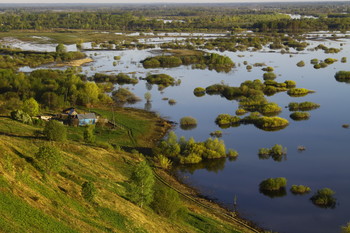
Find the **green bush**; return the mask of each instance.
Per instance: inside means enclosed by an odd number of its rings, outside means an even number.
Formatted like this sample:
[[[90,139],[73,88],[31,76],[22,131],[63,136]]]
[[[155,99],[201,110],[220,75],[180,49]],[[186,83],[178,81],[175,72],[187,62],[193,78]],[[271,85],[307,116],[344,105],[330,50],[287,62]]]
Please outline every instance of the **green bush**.
[[[218,115],[215,121],[219,126],[231,125],[239,123],[240,119],[241,120],[240,118],[236,116],[232,116],[228,114],[222,114]]]
[[[292,80],[286,80],[284,83],[286,84],[287,88],[292,88],[296,86],[296,82]]]
[[[336,59],[331,58],[327,58],[323,61],[328,64],[334,64],[332,63],[339,61]]]
[[[235,113],[237,114],[235,115],[243,115],[247,113],[249,111],[244,110],[246,109],[240,108],[238,109],[237,109]]]
[[[237,158],[239,154],[238,153],[236,150],[229,149],[228,153],[227,154],[228,157],[231,158]]]
[[[151,84],[164,85],[162,86],[167,87],[171,85],[175,85],[175,79],[172,77],[166,74],[153,74],[155,75],[150,75],[146,77],[146,81]]]
[[[63,123],[55,120],[49,120],[51,121],[47,122],[44,128],[43,133],[46,137],[48,140],[57,141],[65,141],[67,137],[67,131],[66,126],[63,125]]]
[[[310,63],[314,65],[317,64],[318,64],[319,60],[315,58],[316,59],[312,59]]]
[[[350,71],[338,71],[335,75],[336,80],[340,81],[345,80],[349,80],[350,78]]]
[[[63,158],[60,152],[56,147],[52,146],[42,146],[38,148],[40,149],[39,150],[35,155],[35,157],[37,164],[42,171],[49,174],[53,171],[58,171],[62,165],[63,161]]]
[[[168,158],[165,156],[161,154],[160,154],[155,157],[155,160],[158,166],[164,169],[167,169],[171,168],[172,164],[172,161]]]
[[[265,115],[268,114],[274,113],[278,113],[282,111],[282,108],[275,103],[269,103],[265,104],[260,107],[259,108],[259,112]]]
[[[273,129],[274,128],[279,128],[287,126],[289,124],[288,120],[285,119],[280,117],[267,117],[264,116],[259,118],[253,123],[258,127],[261,128]]]
[[[302,120],[306,120],[310,118],[310,113],[306,112],[292,112],[294,113],[290,114],[290,118],[297,121]]]
[[[301,185],[292,185],[291,189],[289,190],[294,194],[305,194],[311,192],[311,188],[307,186]]]
[[[305,62],[303,61],[301,61],[296,64],[298,67],[304,67],[305,66]]]
[[[341,60],[342,63],[346,63],[347,61],[347,57],[342,57]]]
[[[193,92],[195,96],[200,97],[200,96],[204,96],[206,92],[206,90],[205,89],[201,87],[196,87],[198,88],[195,88]]]
[[[85,126],[84,134],[84,138],[85,142],[90,143],[91,143],[95,142],[95,136],[94,132],[95,128],[95,125],[89,125]]]
[[[260,185],[259,184],[261,190],[272,191],[277,191],[286,187],[287,183],[287,182],[286,178],[282,177],[277,177],[279,178],[269,178],[261,182]]]
[[[263,79],[266,80],[273,80],[277,77],[275,73],[269,72],[263,74]]]
[[[291,88],[293,89],[289,89],[287,92],[288,95],[293,96],[303,96],[308,94],[309,93],[313,93],[314,91],[309,90],[305,88]]]
[[[197,121],[194,117],[188,116],[181,118],[180,121],[180,125],[185,126],[197,125]]]
[[[32,124],[33,122],[32,123],[32,118],[26,113],[21,110],[16,110],[11,112],[11,118],[15,120],[19,121],[25,124]]]
[[[85,200],[90,201],[90,203],[94,199],[97,192],[96,188],[95,187],[94,183],[90,182],[84,182],[82,185],[81,190],[81,194]]]
[[[336,203],[336,200],[333,195],[336,193],[332,190],[328,188],[322,188],[324,189],[317,190],[317,192],[311,197],[311,201],[316,205],[325,208],[334,208]]]
[[[320,107],[320,105],[312,102],[306,101],[307,102],[295,103],[297,102],[292,102],[288,104],[289,111],[309,111],[313,109],[316,109]]]
[[[271,149],[267,148],[263,148],[259,149],[259,150],[258,154],[261,155],[275,155],[279,156],[284,155],[287,153],[287,149],[285,148],[282,147],[284,146],[277,144],[275,144]]]
[[[273,72],[274,70],[274,68],[269,66],[267,67],[262,68],[263,71],[269,72]]]
[[[152,203],[151,204],[151,208],[158,214],[165,217],[170,218],[176,218],[181,213],[181,209],[183,209],[184,208],[181,200],[177,192],[163,185],[158,185],[154,193],[154,199]]]

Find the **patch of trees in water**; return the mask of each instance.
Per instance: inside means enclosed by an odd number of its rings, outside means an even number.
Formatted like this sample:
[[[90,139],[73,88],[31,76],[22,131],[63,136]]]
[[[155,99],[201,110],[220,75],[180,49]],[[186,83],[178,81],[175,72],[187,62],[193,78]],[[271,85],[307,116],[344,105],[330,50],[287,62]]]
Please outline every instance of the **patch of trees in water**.
[[[85,58],[87,56],[83,53],[79,52],[65,52],[67,51],[50,52],[25,51],[18,49],[0,48],[0,68],[7,69],[16,69],[22,66],[37,67],[44,64],[52,63],[56,62],[58,63],[71,61],[73,60]]]
[[[228,157],[237,157],[238,153],[231,149],[226,152],[226,148],[223,140],[209,138],[203,142],[197,142],[192,138],[186,141],[185,137],[180,137],[179,141],[176,135],[172,130],[166,139],[165,139],[160,142],[155,150],[155,154],[161,154],[180,164],[194,164],[199,163],[204,160],[216,159]]]
[[[177,67],[183,65],[192,65],[193,68],[205,68],[213,69],[219,72],[223,71],[228,72],[236,65],[229,57],[220,55],[215,53],[208,53],[198,52],[198,54],[188,55],[164,55],[152,57],[147,58],[141,62],[145,68],[172,67]]]
[[[92,80],[98,83],[103,82],[110,82],[114,84],[116,83],[121,85],[126,84],[132,84],[134,85],[138,83],[138,79],[136,78],[132,78],[128,75],[124,73],[120,73],[116,75],[115,74],[111,74],[95,73],[93,77],[89,78]]]
[[[311,102],[307,101],[305,102],[298,103],[296,102],[292,102],[288,104],[289,111],[308,111],[319,108],[320,106],[321,105]]]
[[[306,112],[294,112],[290,114],[290,118],[296,121],[307,120],[310,118],[310,113]]]
[[[350,71],[338,71],[335,75],[335,79],[339,82],[341,82],[350,83]]]
[[[287,149],[282,147],[282,145],[277,144],[270,148],[260,148],[258,154],[260,159],[269,159],[271,156],[274,161],[280,162],[284,159],[286,160]]]

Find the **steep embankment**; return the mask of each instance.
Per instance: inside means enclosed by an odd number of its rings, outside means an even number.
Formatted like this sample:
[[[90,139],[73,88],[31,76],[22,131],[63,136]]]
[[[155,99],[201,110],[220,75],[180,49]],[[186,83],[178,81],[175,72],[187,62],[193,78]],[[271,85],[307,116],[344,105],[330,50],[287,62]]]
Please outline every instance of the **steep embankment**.
[[[137,153],[128,153],[124,151],[107,150],[80,142],[68,140],[62,143],[47,142],[38,132],[43,128],[23,124],[5,117],[0,117],[0,232],[7,232],[209,232],[236,232],[234,224],[217,218],[206,211],[184,201],[188,209],[187,217],[179,219],[169,219],[156,214],[150,207],[141,208],[128,201],[127,196],[126,185],[135,164],[144,157]],[[64,159],[63,164],[59,169],[48,174],[44,174],[37,168],[34,156],[42,145],[49,145],[58,147]],[[93,182],[98,192],[93,202],[86,201],[81,194],[82,184],[87,181]]]

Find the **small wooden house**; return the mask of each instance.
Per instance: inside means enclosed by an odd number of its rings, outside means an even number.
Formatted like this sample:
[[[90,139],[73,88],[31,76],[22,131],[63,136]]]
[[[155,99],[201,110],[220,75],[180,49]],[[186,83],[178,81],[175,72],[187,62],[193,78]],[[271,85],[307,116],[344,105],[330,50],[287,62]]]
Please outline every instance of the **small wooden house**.
[[[79,122],[78,125],[81,126],[87,125],[96,124],[97,120],[97,118],[95,114],[96,113],[86,113],[84,114],[77,114],[76,117],[77,118]]]

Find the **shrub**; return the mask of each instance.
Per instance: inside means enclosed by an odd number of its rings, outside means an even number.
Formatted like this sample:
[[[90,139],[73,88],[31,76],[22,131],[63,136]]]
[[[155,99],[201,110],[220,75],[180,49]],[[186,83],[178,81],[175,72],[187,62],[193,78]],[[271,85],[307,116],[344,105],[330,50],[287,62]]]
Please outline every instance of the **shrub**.
[[[210,136],[218,137],[222,137],[222,131],[218,130],[212,132],[211,131]]]
[[[247,65],[246,68],[247,70],[251,70],[252,68],[252,66],[251,65]]]
[[[321,65],[319,64],[315,64],[313,67],[316,69],[320,69],[321,67]]]
[[[235,113],[237,114],[235,115],[243,115],[247,113],[249,111],[244,110],[246,109],[240,108],[238,109],[237,109]]]
[[[219,126],[232,125],[240,122],[241,119],[240,118],[236,116],[232,116],[228,114],[221,114],[219,115],[218,115],[215,121]]]
[[[347,62],[347,58],[346,57],[342,57],[341,60],[342,63],[346,63]]]
[[[291,189],[289,190],[294,194],[305,194],[311,192],[311,188],[307,186],[301,185],[292,185]]]
[[[296,86],[296,82],[292,80],[286,80],[284,83],[286,84],[287,88],[291,88]]]
[[[201,87],[196,87],[198,88],[195,88],[193,92],[195,96],[200,97],[200,96],[204,96],[206,92],[206,90],[205,89]]]
[[[288,120],[285,119],[280,117],[268,117],[262,116],[264,117],[260,117],[255,121],[254,122],[255,125],[260,128],[278,128],[287,126],[289,124]]]
[[[306,120],[310,118],[310,113],[306,112],[292,112],[294,113],[290,114],[290,118],[297,121],[300,120]]]
[[[274,68],[269,66],[261,69],[264,71],[269,72],[273,72],[274,70]]]
[[[55,120],[49,120],[51,121],[47,122],[44,128],[43,133],[46,137],[48,140],[59,141],[65,141],[67,137],[67,132],[66,128],[62,123]]]
[[[314,91],[309,90],[305,88],[291,88],[293,89],[289,89],[287,92],[288,95],[293,96],[303,96],[308,94],[309,93],[313,93]]]
[[[180,119],[180,125],[183,126],[188,126],[197,125],[197,121],[194,117],[188,116],[186,117],[184,117]]]
[[[159,185],[155,190],[154,195],[154,199],[152,203],[151,204],[151,208],[158,214],[165,217],[170,218],[175,218],[182,211],[180,211],[183,207],[182,201],[181,200],[177,192],[172,189],[167,187],[163,185]]]
[[[310,62],[310,63],[315,65],[316,64],[317,64],[319,60],[315,58],[316,59],[312,59]]]
[[[350,71],[339,71],[335,74],[335,78],[338,80],[349,80],[350,78]]]
[[[334,64],[332,63],[339,61],[336,59],[331,58],[327,58],[323,61],[328,64]]]
[[[284,146],[277,144],[275,144],[271,149],[267,148],[263,148],[259,149],[259,150],[258,154],[261,155],[275,155],[279,156],[284,155],[287,153],[287,149],[285,148],[282,147]]]
[[[301,61],[296,64],[298,67],[304,67],[305,66],[305,62],[303,61]]]
[[[342,226],[341,229],[341,233],[350,233],[350,221],[349,224],[348,222],[346,226]]]
[[[266,80],[273,80],[277,77],[275,73],[269,72],[263,74],[263,79]]]
[[[268,114],[274,113],[278,113],[282,111],[282,108],[275,103],[268,103],[263,105],[259,108],[259,112],[265,115]]]
[[[84,134],[84,138],[85,142],[90,143],[96,142],[95,141],[95,137],[94,133],[95,125],[88,125],[86,126],[85,127]]]
[[[128,89],[119,87],[118,89],[112,92],[113,99],[117,102],[122,104],[126,103],[130,103],[131,104],[141,100],[141,99],[134,94],[134,93],[129,90]]]
[[[231,158],[237,158],[239,154],[238,153],[236,150],[229,149],[228,153],[227,154],[228,157]]]
[[[32,118],[26,113],[21,110],[16,110],[11,112],[11,118],[15,120],[19,121],[25,124],[32,124]]]
[[[318,206],[325,208],[334,208],[336,203],[336,199],[332,196],[336,193],[334,191],[328,188],[322,188],[324,189],[317,190],[317,192],[310,198],[313,203]]]
[[[37,101],[33,98],[31,98],[25,101],[24,102],[22,107],[23,111],[24,112],[28,114],[30,116],[34,116],[38,114],[39,112],[39,105]]]
[[[94,198],[97,192],[97,191],[95,187],[94,183],[90,182],[85,182],[82,184],[81,193],[84,199],[91,202]]]
[[[259,184],[261,190],[272,191],[277,191],[281,189],[286,187],[287,183],[287,182],[286,178],[282,177],[277,177],[279,178],[269,178],[261,182],[260,185]]]
[[[165,156],[161,154],[160,154],[158,155],[157,155],[155,159],[158,166],[164,169],[169,169],[172,165],[172,163],[170,159]]]
[[[295,103],[297,102],[292,102],[288,104],[289,111],[309,111],[313,109],[316,109],[320,107],[320,105],[312,102],[306,101],[307,102]]]
[[[175,85],[175,79],[172,77],[166,74],[153,74],[155,75],[150,75],[146,77],[146,81],[151,84],[163,85],[165,87],[172,85]]]
[[[35,154],[35,158],[37,162],[37,164],[42,171],[49,174],[53,171],[58,171],[61,166],[63,162],[63,159],[60,152],[56,147],[50,146],[41,146],[40,148],[39,146],[39,151]]]

